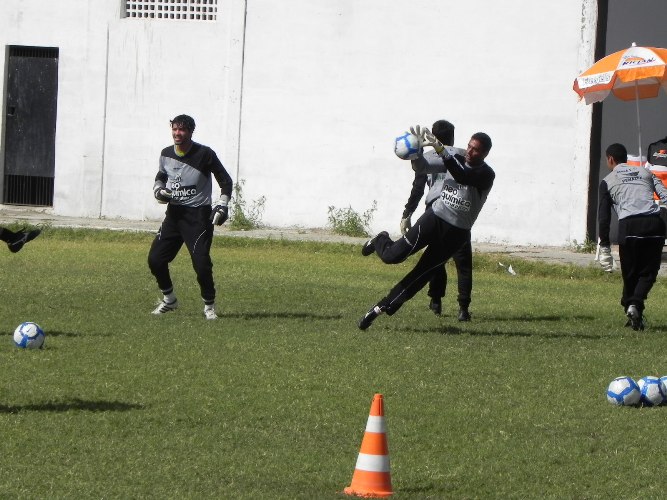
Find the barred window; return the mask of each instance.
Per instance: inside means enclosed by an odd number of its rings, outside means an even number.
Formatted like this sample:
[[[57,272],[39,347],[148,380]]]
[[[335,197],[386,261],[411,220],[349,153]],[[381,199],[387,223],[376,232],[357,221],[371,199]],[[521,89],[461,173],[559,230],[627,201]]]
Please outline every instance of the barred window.
[[[124,17],[129,18],[159,19],[180,20],[211,21],[216,21],[217,13],[217,0],[123,0],[125,7],[125,13]]]

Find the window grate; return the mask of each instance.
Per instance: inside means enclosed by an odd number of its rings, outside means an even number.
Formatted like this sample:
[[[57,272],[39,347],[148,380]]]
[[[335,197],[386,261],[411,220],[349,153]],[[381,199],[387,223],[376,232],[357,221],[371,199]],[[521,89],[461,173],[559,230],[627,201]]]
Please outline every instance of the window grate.
[[[217,0],[123,0],[125,4],[125,18],[132,18],[155,19],[180,20],[211,21],[216,21],[217,15]]]
[[[53,206],[54,186],[54,177],[45,177],[18,175],[5,175],[4,198],[4,203],[11,205],[48,206]]]

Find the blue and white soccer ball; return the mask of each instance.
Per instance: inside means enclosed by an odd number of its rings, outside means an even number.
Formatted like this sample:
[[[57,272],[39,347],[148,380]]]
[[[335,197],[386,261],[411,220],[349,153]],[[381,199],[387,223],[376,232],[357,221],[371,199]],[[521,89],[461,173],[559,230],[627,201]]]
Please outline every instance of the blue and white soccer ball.
[[[394,152],[401,160],[412,160],[417,158],[421,150],[419,138],[408,132],[406,132],[402,135],[395,138],[394,145]]]
[[[40,326],[33,322],[24,322],[17,327],[14,332],[13,337],[14,342],[17,347],[27,349],[39,349],[44,346],[45,338],[44,332]]]
[[[612,404],[617,405],[632,406],[636,405],[640,402],[641,394],[638,384],[630,377],[626,376],[622,376],[614,379],[609,385],[607,391],[607,400]]]
[[[659,378],[659,379],[661,390],[662,388],[663,395],[665,395],[666,399],[665,403],[667,403],[667,376],[663,376]]]
[[[666,400],[661,383],[659,378],[654,376],[648,376],[641,378],[638,382],[638,386],[640,390],[641,397],[640,398],[641,403],[645,406],[658,406],[664,404]]]

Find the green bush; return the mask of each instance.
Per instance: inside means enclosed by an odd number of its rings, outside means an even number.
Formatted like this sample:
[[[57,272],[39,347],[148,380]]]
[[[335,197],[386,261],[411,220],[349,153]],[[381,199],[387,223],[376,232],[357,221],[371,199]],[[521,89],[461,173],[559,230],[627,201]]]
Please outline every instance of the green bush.
[[[369,228],[373,214],[377,209],[377,203],[374,199],[372,207],[360,215],[351,206],[347,208],[337,208],[333,206],[329,206],[328,211],[328,223],[334,233],[348,236],[359,237],[364,237],[369,236]]]

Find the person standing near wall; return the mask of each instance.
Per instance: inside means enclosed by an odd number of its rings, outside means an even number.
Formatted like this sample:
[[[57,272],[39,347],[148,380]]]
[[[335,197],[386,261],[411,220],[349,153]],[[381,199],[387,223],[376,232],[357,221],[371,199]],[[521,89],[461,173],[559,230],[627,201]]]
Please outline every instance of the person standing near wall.
[[[417,207],[424,193],[425,186],[429,187],[425,200],[427,210],[440,195],[445,175],[444,173],[417,173],[417,171],[422,170],[421,163],[442,163],[440,158],[434,151],[422,152],[419,157],[413,161],[413,169],[415,173],[409,198],[405,206],[400,223],[401,234],[405,235],[411,227],[411,218]],[[458,321],[470,321],[469,305],[471,301],[472,281],[472,249],[469,241],[452,255],[457,271],[459,314]],[[441,267],[442,272],[435,272],[429,283],[428,294],[430,298],[429,309],[439,316],[442,312],[442,298],[445,296],[448,276],[444,263]],[[443,145],[453,146],[455,126],[447,120],[438,120],[432,124],[431,132]]]
[[[631,326],[633,330],[644,330],[645,324],[643,314],[647,297],[658,275],[665,238],[665,224],[660,217],[660,208],[653,198],[655,192],[663,203],[667,203],[667,188],[647,169],[627,165],[627,149],[621,144],[615,143],[606,148],[606,160],[610,173],[600,182],[598,216],[600,247],[600,255],[599,262],[606,271],[611,271],[613,267],[609,235],[612,207],[617,214],[619,219],[618,230],[619,253],[623,280],[621,303],[628,318],[626,326]]]
[[[163,148],[159,161],[159,168],[153,188],[154,195],[159,203],[167,204],[165,217],[149,251],[148,264],[164,297],[151,314],[161,315],[176,309],[178,304],[169,270],[169,264],[176,256],[184,243],[188,249],[200,288],[205,318],[211,320],[217,319],[215,308],[216,290],[214,284],[210,251],[215,225],[221,225],[228,219],[228,203],[231,197],[233,185],[231,177],[211,148],[197,143],[191,139],[196,126],[194,119],[187,115],[177,115],[170,123],[174,145]],[[212,205],[212,175],[222,189],[219,198]]]
[[[493,185],[495,174],[491,167],[484,161],[492,146],[490,137],[482,132],[475,133],[469,141],[465,157],[455,154],[452,148],[447,148],[434,136],[428,132],[421,137],[426,146],[432,146],[441,159],[439,165],[424,166],[427,172],[446,172],[441,194],[403,237],[394,243],[385,230],[365,243],[360,252],[366,257],[376,252],[384,263],[395,264],[402,262],[409,256],[425,248],[415,267],[357,322],[359,329],[366,330],[381,313],[393,315],[424,286],[448,259],[463,245],[470,240],[470,230],[478,216]]]

